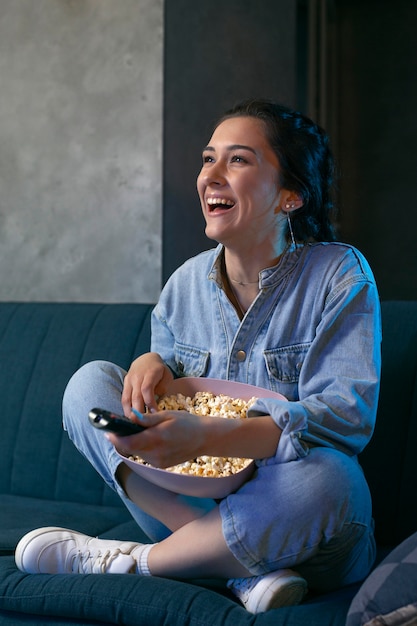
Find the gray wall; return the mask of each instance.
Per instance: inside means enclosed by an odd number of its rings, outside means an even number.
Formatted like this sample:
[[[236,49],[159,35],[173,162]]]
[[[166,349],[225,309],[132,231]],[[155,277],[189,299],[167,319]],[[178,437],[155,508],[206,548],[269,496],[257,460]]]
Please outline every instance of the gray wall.
[[[163,0],[1,0],[0,9],[0,300],[155,301],[161,286],[162,155],[163,51]]]

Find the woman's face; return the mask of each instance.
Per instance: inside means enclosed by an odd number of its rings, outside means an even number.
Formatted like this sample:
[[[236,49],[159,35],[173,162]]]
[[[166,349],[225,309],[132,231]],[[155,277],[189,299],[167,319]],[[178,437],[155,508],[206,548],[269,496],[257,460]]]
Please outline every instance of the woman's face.
[[[276,236],[282,189],[279,184],[280,170],[278,159],[267,140],[263,121],[250,117],[236,117],[225,120],[217,127],[203,153],[203,165],[197,180],[197,187],[206,223],[206,236],[227,245],[255,245]]]

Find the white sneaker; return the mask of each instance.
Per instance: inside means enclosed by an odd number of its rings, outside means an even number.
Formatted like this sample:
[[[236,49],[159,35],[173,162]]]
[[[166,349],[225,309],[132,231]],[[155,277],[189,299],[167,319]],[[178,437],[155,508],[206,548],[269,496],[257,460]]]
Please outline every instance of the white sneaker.
[[[264,612],[274,608],[299,604],[307,592],[307,584],[305,580],[294,571],[287,569],[283,569],[266,575],[243,578],[230,579],[226,586],[238,597],[241,602],[249,612],[254,614]]]
[[[15,558],[17,567],[23,572],[30,573],[135,573],[136,569],[136,561],[130,553],[143,544],[136,543],[97,539],[69,529],[54,527],[46,527],[34,530],[25,535],[19,542],[16,549]]]

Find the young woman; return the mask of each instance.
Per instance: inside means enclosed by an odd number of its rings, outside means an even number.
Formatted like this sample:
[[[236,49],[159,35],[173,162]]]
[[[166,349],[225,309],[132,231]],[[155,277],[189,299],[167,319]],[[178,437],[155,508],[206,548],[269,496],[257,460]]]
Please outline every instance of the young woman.
[[[363,579],[370,570],[375,554],[370,494],[356,457],[372,436],[376,414],[380,369],[380,314],[377,290],[367,260],[352,246],[336,242],[331,221],[333,162],[326,135],[322,129],[300,113],[266,100],[243,102],[220,119],[203,153],[203,162],[197,185],[208,236],[219,245],[185,262],[168,281],[152,314],[152,352],[137,357],[127,373],[113,363],[95,362],[85,365],[72,377],[64,396],[64,423],[71,439],[124,501],[134,517],[155,543],[145,544],[95,539],[67,529],[45,528],[32,531],[20,541],[15,555],[18,568],[28,572],[123,572],[176,578],[207,577],[227,578],[229,588],[252,613],[301,601],[307,588],[327,590]],[[152,485],[131,471],[114,451],[139,455],[156,467],[168,467],[203,454],[256,458],[257,471],[241,489],[219,502],[180,496]],[[156,411],[155,398],[173,377],[200,376],[240,381],[281,392],[290,402],[260,397],[247,420],[228,420],[194,416],[182,411]],[[106,436],[90,427],[85,417],[94,405],[131,416],[148,408],[143,420],[144,432],[128,437]]]

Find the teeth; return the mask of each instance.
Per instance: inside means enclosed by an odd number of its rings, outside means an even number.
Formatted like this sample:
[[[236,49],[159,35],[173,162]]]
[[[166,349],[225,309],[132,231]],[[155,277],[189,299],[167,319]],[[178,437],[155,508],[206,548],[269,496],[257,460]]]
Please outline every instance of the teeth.
[[[207,204],[212,205],[218,205],[233,206],[234,202],[230,200],[224,199],[226,198],[208,198],[207,200]]]

